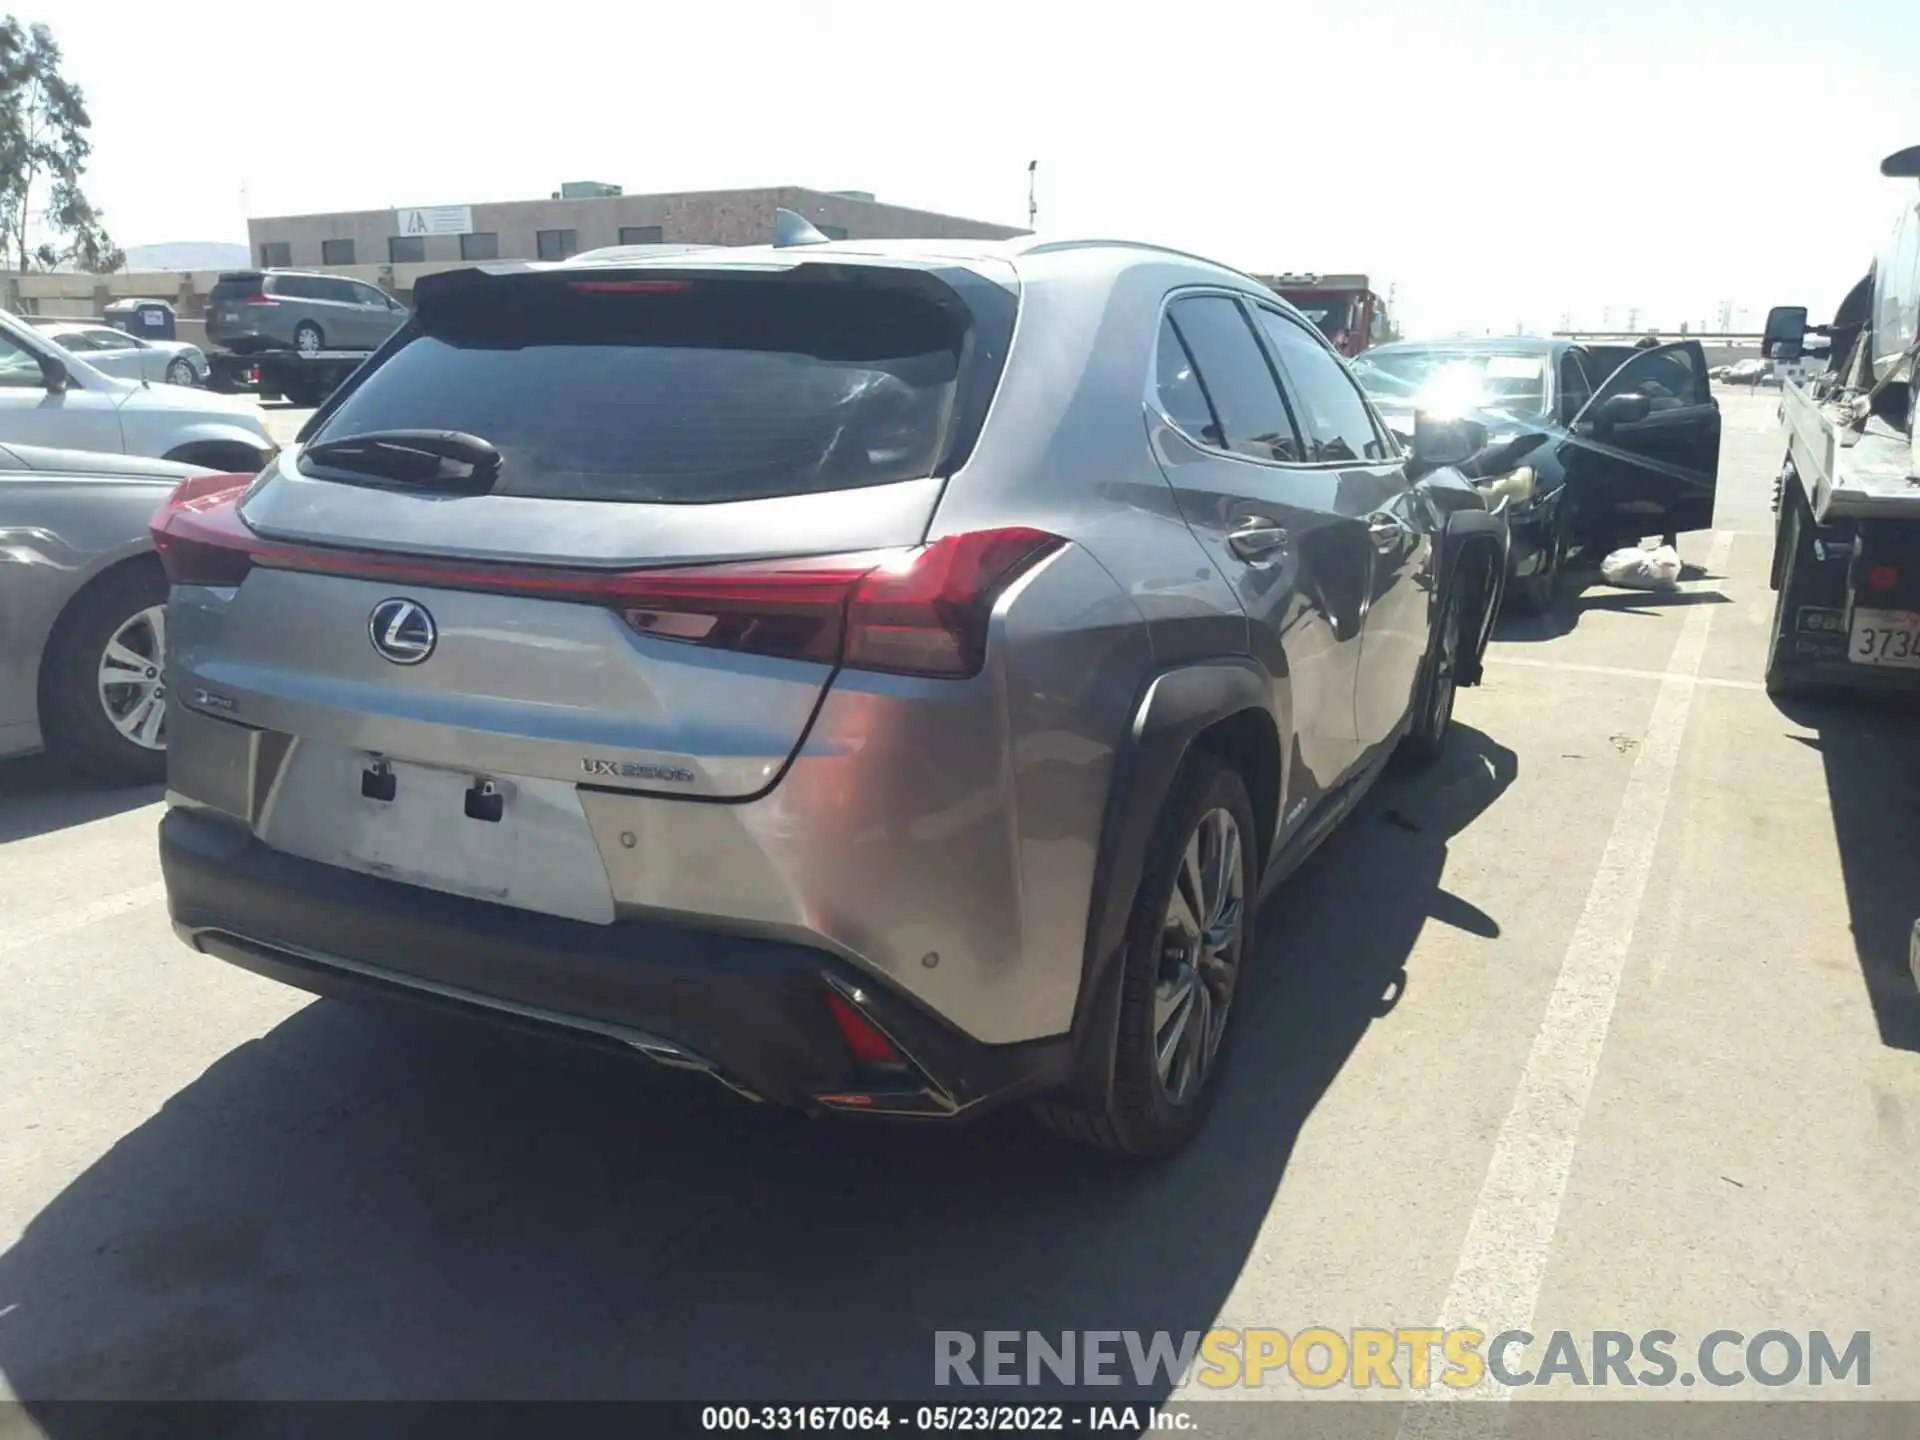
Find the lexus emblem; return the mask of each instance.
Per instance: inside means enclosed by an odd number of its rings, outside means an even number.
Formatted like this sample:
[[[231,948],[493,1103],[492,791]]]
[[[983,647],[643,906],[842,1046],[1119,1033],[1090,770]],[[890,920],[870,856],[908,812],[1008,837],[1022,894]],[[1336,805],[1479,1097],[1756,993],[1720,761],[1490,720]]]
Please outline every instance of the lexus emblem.
[[[417,602],[398,597],[385,600],[373,608],[368,623],[369,640],[382,658],[394,664],[409,666],[423,662],[432,654],[437,642],[437,628],[429,612]]]

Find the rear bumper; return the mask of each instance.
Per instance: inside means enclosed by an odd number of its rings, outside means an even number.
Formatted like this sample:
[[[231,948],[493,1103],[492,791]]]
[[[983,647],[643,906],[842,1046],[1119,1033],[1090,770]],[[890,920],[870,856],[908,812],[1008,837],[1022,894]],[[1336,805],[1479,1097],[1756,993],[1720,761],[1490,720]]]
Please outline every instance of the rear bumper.
[[[159,826],[162,868],[175,930],[196,950],[317,994],[402,1000],[636,1052],[665,1065],[701,1071],[754,1098],[805,1109],[948,1118],[1056,1086],[1067,1074],[1067,1038],[992,1047],[965,1037],[890,987],[834,956],[805,946],[632,919],[600,926],[411,887],[278,853],[232,822],[175,808]],[[827,1005],[833,990],[854,1000],[911,1063],[901,1071],[857,1068]]]

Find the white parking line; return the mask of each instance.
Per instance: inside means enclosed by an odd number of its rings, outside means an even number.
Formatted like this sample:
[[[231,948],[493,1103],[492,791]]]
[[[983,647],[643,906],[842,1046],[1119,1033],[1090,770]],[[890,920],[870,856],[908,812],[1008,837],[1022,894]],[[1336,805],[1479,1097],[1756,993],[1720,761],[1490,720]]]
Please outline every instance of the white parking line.
[[[1502,1125],[1438,1323],[1443,1328],[1470,1326],[1491,1334],[1531,1325],[1553,1245],[1564,1193],[1652,867],[1715,606],[1697,605],[1687,612],[1618,810],[1506,1120]],[[1456,1430],[1447,1405],[1417,1405],[1404,1410],[1398,1435],[1410,1437]],[[1448,1399],[1509,1399],[1512,1391],[1485,1380],[1472,1390],[1438,1392]],[[1723,568],[1734,537],[1718,531],[1707,564],[1714,571]]]
[[[164,883],[154,882],[99,899],[14,928],[0,935],[0,955],[47,942],[72,933],[93,924],[165,900]]]
[[[1511,666],[1561,672],[1646,680],[1660,682],[1764,692],[1765,686],[1761,682],[1719,677],[1677,674],[1671,670],[1663,671],[1535,659],[1498,653],[1492,664],[1495,669]]]

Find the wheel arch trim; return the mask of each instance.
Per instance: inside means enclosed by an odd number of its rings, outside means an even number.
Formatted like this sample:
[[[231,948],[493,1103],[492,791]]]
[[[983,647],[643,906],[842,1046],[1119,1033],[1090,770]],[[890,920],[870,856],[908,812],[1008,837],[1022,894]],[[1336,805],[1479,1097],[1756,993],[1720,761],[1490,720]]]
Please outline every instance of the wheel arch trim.
[[[1069,1087],[1082,1098],[1098,1102],[1106,1096],[1119,1011],[1120,958],[1142,871],[1147,842],[1181,766],[1200,735],[1220,723],[1253,711],[1273,727],[1278,748],[1276,784],[1284,788],[1288,735],[1275,706],[1276,678],[1250,656],[1224,656],[1188,662],[1156,671],[1143,682],[1126,735],[1117,752],[1105,810],[1091,896],[1079,988],[1073,1016]],[[1262,836],[1263,859],[1275,837]]]

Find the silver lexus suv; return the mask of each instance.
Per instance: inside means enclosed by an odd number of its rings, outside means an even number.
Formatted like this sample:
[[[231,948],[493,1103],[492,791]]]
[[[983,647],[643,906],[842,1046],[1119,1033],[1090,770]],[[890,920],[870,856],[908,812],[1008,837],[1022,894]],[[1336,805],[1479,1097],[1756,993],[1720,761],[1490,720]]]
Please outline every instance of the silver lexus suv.
[[[1475,683],[1504,571],[1505,520],[1453,466],[1486,470],[1480,426],[1423,416],[1405,453],[1314,327],[1249,276],[1170,251],[1116,243],[820,242],[451,272],[423,279],[405,335],[331,398],[263,474],[188,480],[153,522],[169,576],[174,712],[161,857],[176,931],[196,950],[319,993],[406,998],[609,1044],[811,1112],[951,1118],[1020,1099],[1069,1136],[1131,1154],[1165,1154],[1191,1137],[1213,1094],[1259,900],[1349,811],[1393,752],[1431,759],[1445,741],[1455,686]]]

